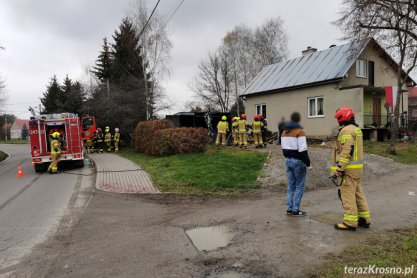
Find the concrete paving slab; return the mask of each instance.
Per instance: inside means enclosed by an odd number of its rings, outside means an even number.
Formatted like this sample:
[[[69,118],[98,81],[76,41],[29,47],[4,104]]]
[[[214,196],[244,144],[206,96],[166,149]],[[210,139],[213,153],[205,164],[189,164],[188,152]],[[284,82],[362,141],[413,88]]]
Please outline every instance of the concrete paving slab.
[[[103,153],[101,154],[89,154],[89,156],[95,163],[97,172],[96,183],[96,188],[103,191],[118,193],[151,193],[153,194],[161,192],[154,186],[150,177],[147,172],[143,170],[140,166],[127,159],[111,153]]]

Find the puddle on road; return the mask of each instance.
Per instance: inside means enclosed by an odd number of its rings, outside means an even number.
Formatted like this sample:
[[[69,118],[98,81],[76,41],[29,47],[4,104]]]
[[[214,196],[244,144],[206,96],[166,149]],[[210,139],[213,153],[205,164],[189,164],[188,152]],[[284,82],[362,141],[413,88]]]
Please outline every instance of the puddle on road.
[[[227,226],[223,225],[219,226],[216,226],[200,228],[191,229],[186,231],[187,234],[196,248],[200,251],[207,251],[214,250],[218,248],[227,246],[230,243],[234,236],[234,234]]]
[[[227,272],[212,274],[207,277],[210,278],[244,278],[249,277],[248,275],[241,273],[240,273],[236,271],[225,271]]]
[[[312,217],[309,218],[311,219],[318,222],[328,224],[333,224],[338,223],[343,220],[341,214],[333,214],[327,213],[325,214],[312,216]]]

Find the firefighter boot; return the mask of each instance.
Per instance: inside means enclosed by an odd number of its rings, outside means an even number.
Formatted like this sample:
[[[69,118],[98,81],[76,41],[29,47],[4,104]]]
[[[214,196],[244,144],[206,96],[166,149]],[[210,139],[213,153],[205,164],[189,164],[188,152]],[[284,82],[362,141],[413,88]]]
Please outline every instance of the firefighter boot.
[[[356,231],[356,227],[349,226],[344,223],[338,223],[340,224],[335,224],[335,228],[336,230],[351,231]]]
[[[367,228],[369,228],[370,227],[370,223],[367,223],[366,219],[361,217],[358,220],[358,227]]]

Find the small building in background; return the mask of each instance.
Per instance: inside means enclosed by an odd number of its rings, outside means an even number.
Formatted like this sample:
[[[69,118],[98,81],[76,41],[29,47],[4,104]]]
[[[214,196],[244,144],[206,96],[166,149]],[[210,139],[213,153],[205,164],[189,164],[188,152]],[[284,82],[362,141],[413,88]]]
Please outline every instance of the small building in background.
[[[29,140],[29,120],[26,120],[19,119],[15,120],[10,129],[10,139],[13,140]],[[25,128],[26,130],[26,134],[24,134],[25,132]],[[26,138],[22,138],[23,135]]]
[[[413,87],[408,90],[409,92],[409,104],[408,102],[409,110],[409,121],[412,122],[417,122],[417,87]]]

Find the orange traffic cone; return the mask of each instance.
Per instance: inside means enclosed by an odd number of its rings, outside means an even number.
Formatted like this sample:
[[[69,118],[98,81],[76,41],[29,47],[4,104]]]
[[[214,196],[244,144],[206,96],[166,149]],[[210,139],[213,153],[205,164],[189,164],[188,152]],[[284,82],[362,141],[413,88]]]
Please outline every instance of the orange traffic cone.
[[[24,173],[23,173],[21,165],[20,166],[19,164],[18,169],[17,177],[23,177],[24,175]]]

